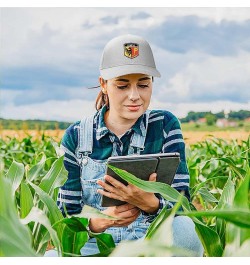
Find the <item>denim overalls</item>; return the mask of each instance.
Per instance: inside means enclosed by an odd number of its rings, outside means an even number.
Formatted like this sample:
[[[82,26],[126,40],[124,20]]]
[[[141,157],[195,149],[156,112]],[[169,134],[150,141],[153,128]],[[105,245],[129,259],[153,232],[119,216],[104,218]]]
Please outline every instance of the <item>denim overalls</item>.
[[[76,152],[79,162],[81,166],[81,182],[83,194],[82,196],[83,204],[85,204],[96,208],[101,211],[107,208],[101,207],[101,195],[97,193],[97,189],[103,188],[95,182],[99,179],[104,180],[104,177],[106,169],[106,161],[94,160],[88,156],[92,153],[93,143],[93,122],[94,116],[91,116],[82,120],[80,124],[80,131],[78,140],[79,144]],[[104,233],[110,233],[113,237],[116,244],[123,240],[133,240],[141,238],[145,235],[147,229],[150,223],[146,219],[144,215],[140,214],[140,216],[132,223],[126,227],[112,227],[107,229]],[[141,135],[134,133],[131,138],[128,155],[139,154],[144,148],[144,144],[146,135],[141,136]],[[89,255],[89,252],[93,253],[89,248],[93,249],[95,240],[93,237],[83,248],[81,252],[84,254]],[[116,149],[114,145],[112,156],[117,156]],[[148,124],[148,120],[150,111],[146,111],[146,117],[147,121],[146,124]],[[85,253],[84,249],[89,251]],[[96,247],[96,254],[98,250]]]
[[[81,120],[80,128],[80,132],[78,141],[79,145],[75,151],[82,169],[81,172],[81,181],[83,193],[83,203],[101,210],[106,209],[100,206],[101,197],[95,190],[102,188],[95,183],[99,179],[103,179],[106,168],[106,161],[95,161],[88,156],[92,153],[93,141],[93,122],[94,116]],[[194,251],[196,256],[202,256],[204,250],[200,240],[195,230],[195,226],[192,220],[186,216],[178,216],[174,218],[172,226],[173,238],[173,246],[180,247],[185,249]],[[149,225],[145,216],[141,214],[136,221],[126,227],[115,227],[109,228],[104,232],[112,235],[116,245],[123,240],[129,240],[142,239],[145,235],[147,229]],[[141,154],[140,153],[143,149],[146,135],[141,136],[135,133],[132,137],[128,153],[129,156],[135,153]],[[81,255],[84,256],[93,255],[99,253],[95,238],[91,238],[84,246],[81,250]],[[50,250],[45,253],[46,257],[58,256],[57,250]],[[117,155],[115,148],[113,148],[112,156]],[[147,120],[146,125],[148,122],[149,112],[146,112],[146,116]]]

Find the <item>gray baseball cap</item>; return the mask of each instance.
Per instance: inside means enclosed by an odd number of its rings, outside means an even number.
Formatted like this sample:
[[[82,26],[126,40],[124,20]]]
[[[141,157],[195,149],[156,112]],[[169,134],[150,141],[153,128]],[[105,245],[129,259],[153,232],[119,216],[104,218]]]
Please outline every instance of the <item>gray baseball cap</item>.
[[[103,79],[108,80],[119,76],[136,73],[146,74],[152,76],[159,77],[161,76],[159,72],[156,67],[153,55],[151,48],[149,44],[146,40],[141,37],[134,35],[128,34],[114,38],[108,42],[104,48],[100,64],[100,73]]]

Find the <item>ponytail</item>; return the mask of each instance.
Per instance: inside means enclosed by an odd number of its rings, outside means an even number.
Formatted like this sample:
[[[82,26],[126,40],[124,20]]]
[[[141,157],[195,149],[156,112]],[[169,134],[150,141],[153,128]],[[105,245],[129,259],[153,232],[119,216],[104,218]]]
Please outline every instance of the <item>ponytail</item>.
[[[95,104],[95,107],[97,111],[101,109],[102,107],[106,105],[109,109],[109,104],[108,95],[103,93],[102,90],[101,90],[97,96]],[[105,79],[104,82],[107,82]]]
[[[101,109],[102,107],[106,105],[109,109],[109,103],[107,94],[105,94],[101,91],[100,91],[96,99],[95,106],[95,107],[97,111]]]

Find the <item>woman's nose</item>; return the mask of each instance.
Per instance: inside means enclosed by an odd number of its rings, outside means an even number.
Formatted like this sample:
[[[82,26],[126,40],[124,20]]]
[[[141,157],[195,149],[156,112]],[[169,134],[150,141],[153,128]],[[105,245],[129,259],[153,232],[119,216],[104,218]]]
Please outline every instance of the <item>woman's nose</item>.
[[[132,87],[130,93],[129,98],[131,101],[135,101],[139,99],[140,97],[138,89],[136,87]]]

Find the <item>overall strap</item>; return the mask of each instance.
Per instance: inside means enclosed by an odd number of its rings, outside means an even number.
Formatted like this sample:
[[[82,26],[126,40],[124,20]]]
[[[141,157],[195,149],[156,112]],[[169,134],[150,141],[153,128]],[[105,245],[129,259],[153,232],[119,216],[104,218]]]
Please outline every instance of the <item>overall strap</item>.
[[[148,126],[148,122],[151,110],[147,110],[145,113],[146,117],[146,122],[145,133],[142,134],[144,135],[139,135],[138,133],[134,133],[132,137],[129,150],[129,154],[133,154],[134,152],[134,147],[136,150],[136,154],[140,154],[141,153],[139,152],[144,150],[144,147],[146,136]]]
[[[78,138],[78,145],[77,156],[80,160],[83,156],[87,156],[92,153],[93,143],[93,127],[94,115],[91,115],[91,116],[83,118],[80,123],[79,133]]]

